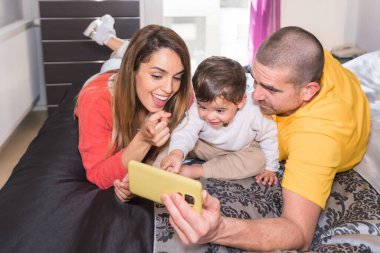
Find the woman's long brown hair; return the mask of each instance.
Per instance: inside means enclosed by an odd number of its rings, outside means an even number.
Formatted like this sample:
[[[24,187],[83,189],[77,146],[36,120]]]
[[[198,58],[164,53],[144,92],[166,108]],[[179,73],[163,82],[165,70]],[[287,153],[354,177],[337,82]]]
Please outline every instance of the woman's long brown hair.
[[[162,48],[167,48],[173,50],[179,57],[184,68],[183,74],[178,92],[172,96],[165,106],[164,110],[171,113],[171,117],[169,121],[169,129],[172,131],[182,120],[191,100],[192,92],[190,77],[190,58],[187,46],[181,37],[171,29],[156,25],[150,25],[141,29],[134,34],[130,42],[121,64],[114,87],[114,92],[112,104],[113,112],[113,131],[111,141],[112,153],[115,153],[129,144],[138,131],[139,126],[138,113],[143,110],[143,106],[139,100],[136,90],[135,74],[138,70],[141,64],[149,61],[151,55]],[[160,148],[154,147],[149,153],[149,158],[153,158],[158,152]]]

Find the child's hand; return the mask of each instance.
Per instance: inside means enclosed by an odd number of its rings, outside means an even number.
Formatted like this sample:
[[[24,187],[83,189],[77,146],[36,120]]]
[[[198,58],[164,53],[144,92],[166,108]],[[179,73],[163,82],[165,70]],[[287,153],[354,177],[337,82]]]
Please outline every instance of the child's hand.
[[[166,171],[178,174],[180,170],[182,163],[184,154],[183,153],[181,150],[176,149],[176,150],[171,151],[170,154],[163,158],[160,164],[161,169],[166,170]]]
[[[204,177],[204,170],[202,165],[200,164],[194,164],[190,165],[183,165],[181,166],[179,174],[180,174],[187,177],[192,178],[197,178]]]
[[[130,192],[129,187],[129,181],[128,174],[121,180],[117,179],[114,183],[114,187],[115,193],[118,199],[122,202],[126,202],[131,201],[129,200],[135,196]]]
[[[169,139],[170,135],[170,130],[168,126],[168,121],[171,115],[170,113],[163,111],[159,111],[149,116],[149,117],[144,123],[139,132],[141,134],[142,138],[144,141],[149,143],[150,145],[159,147],[165,144],[168,139]]]
[[[269,186],[274,185],[272,184],[277,185],[278,183],[278,179],[275,172],[271,171],[265,169],[264,171],[256,176],[256,182],[259,183],[263,183],[261,184],[266,185],[268,183]]]

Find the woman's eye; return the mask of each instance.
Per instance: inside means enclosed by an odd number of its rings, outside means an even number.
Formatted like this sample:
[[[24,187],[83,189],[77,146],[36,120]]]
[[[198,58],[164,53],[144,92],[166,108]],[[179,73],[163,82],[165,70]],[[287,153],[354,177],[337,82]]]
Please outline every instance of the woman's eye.
[[[162,77],[163,76],[157,75],[150,75],[155,79],[161,79]]]
[[[182,80],[182,76],[175,76],[172,78],[178,81],[181,81]]]

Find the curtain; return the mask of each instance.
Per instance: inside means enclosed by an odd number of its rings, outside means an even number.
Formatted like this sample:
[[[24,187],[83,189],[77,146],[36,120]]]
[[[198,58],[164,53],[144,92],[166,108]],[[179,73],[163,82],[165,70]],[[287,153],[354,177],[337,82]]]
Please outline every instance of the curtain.
[[[250,0],[250,21],[249,32],[248,45],[249,63],[252,63],[255,55],[261,43],[269,36],[280,28],[280,0]]]

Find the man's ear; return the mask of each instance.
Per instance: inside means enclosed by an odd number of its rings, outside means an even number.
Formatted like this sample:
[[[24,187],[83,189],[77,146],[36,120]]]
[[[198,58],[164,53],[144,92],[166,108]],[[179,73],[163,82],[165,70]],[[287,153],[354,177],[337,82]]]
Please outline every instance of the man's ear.
[[[248,96],[244,95],[240,102],[237,104],[238,109],[240,110],[244,105],[247,99],[247,97]]]
[[[312,100],[318,93],[321,88],[320,84],[316,82],[311,82],[302,88],[301,94],[303,101],[308,102]]]

